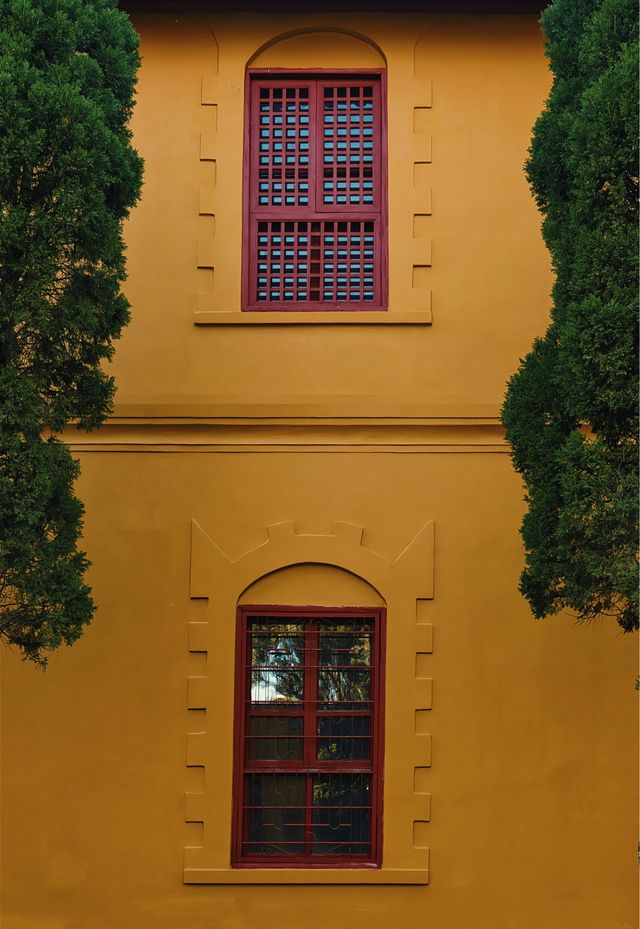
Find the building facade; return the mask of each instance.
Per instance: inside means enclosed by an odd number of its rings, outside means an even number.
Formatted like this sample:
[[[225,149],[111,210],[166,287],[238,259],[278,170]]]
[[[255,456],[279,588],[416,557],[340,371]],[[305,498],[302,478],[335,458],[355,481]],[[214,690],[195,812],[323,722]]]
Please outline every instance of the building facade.
[[[523,556],[517,531],[524,504],[498,419],[505,381],[546,323],[552,274],[522,168],[533,124],[550,86],[535,4],[466,5],[357,11],[157,3],[130,5],[144,55],[133,132],[146,166],[143,198],[127,227],[131,321],[112,365],[119,389],[114,415],[98,434],[68,434],[83,469],[79,491],[86,504],[85,541],[98,613],[78,645],[53,656],[45,675],[4,654],[4,917],[6,929],[630,929],[636,925],[633,865],[635,792],[633,650],[609,622],[578,629],[569,615],[537,623],[516,589]]]

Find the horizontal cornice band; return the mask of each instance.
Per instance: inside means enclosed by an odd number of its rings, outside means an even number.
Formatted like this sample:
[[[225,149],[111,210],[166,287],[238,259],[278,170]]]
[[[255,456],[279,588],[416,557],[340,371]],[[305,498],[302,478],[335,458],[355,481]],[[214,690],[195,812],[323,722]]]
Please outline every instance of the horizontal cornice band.
[[[273,396],[229,395],[218,397],[214,400],[195,396],[145,398],[131,397],[120,399],[108,420],[109,424],[146,423],[206,422],[211,423],[265,421],[305,422],[309,420],[367,422],[407,422],[442,424],[499,423],[500,402],[494,399],[481,399],[465,397],[441,398],[434,400],[412,397],[401,398],[370,396],[303,395]]]
[[[226,398],[214,402],[195,398],[170,401],[129,400],[118,405],[102,429],[87,433],[71,428],[64,435],[65,441],[77,452],[110,451],[266,452],[271,451],[382,451],[405,452],[444,451],[503,452],[508,451],[495,403],[449,401],[391,400],[367,397],[351,398]]]
[[[308,451],[315,450],[370,451],[378,449],[400,451],[446,450],[507,451],[503,428],[497,423],[466,424],[394,423],[385,421],[361,423],[349,421],[337,423],[309,421],[293,423],[207,423],[179,422],[162,424],[133,422],[107,425],[89,434],[73,429],[64,434],[65,441],[78,451],[100,451],[136,449],[148,451],[266,451],[271,450]]]

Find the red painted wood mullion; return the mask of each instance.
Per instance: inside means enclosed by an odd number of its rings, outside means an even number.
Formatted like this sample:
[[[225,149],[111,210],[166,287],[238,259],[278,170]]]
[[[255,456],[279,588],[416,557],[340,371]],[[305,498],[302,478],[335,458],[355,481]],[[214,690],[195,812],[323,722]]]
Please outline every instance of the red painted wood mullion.
[[[316,621],[310,621],[305,631],[305,675],[304,694],[305,700],[304,743],[305,761],[308,769],[315,766],[317,757],[316,744],[318,680],[318,636],[317,625]],[[311,857],[313,848],[313,774],[308,771],[306,785],[305,810],[305,857]]]
[[[313,621],[308,624],[308,631],[305,637],[307,645],[305,656],[307,661],[305,673],[305,733],[309,747],[309,753],[307,759],[307,764],[312,767],[316,762],[316,739],[317,717],[318,683],[318,625]]]
[[[323,172],[322,158],[323,142],[323,106],[321,81],[316,81],[314,98],[315,104],[315,115],[313,131],[313,144],[311,154],[314,165],[314,183],[313,194],[310,200],[313,204],[315,214],[318,214],[322,200]]]
[[[371,662],[370,696],[372,701],[370,723],[370,731],[373,737],[370,746],[371,785],[370,837],[372,853],[376,855],[379,823],[378,810],[378,779],[381,775],[379,770],[381,758],[377,756],[378,751],[379,715],[379,675],[380,661],[381,617],[379,613],[374,624],[373,648],[370,648]]]

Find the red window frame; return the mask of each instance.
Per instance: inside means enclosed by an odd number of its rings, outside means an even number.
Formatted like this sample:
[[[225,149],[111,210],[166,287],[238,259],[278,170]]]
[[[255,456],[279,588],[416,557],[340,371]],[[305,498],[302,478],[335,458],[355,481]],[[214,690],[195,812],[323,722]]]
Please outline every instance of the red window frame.
[[[386,610],[382,608],[342,608],[275,606],[239,606],[237,620],[232,850],[232,866],[242,868],[380,868],[382,855],[382,829],[385,636]],[[350,619],[370,620],[372,624],[371,677],[369,709],[328,710],[318,699],[318,682],[321,669],[318,629],[323,620],[344,622]],[[313,775],[363,775],[371,778],[369,854],[313,854],[313,818],[314,814]],[[251,623],[266,619],[305,624],[304,649],[304,698],[302,702],[268,707],[251,703]],[[261,841],[248,838],[248,810],[265,809],[261,805],[249,806],[248,798],[251,774],[300,774],[306,778],[305,803],[299,809],[304,811],[304,852],[300,854],[258,854],[245,851],[245,845]],[[250,718],[278,715],[303,717],[303,757],[290,760],[260,760],[250,758]],[[318,718],[368,715],[370,719],[370,750],[368,759],[318,760]]]
[[[245,88],[245,128],[244,153],[242,310],[247,311],[365,311],[386,310],[388,306],[387,159],[386,75],[385,69],[326,70],[308,69],[247,69]],[[355,87],[359,85],[374,88],[373,204],[325,204],[322,197],[324,176],[322,158],[325,125],[319,104],[325,87]],[[259,170],[260,120],[258,95],[261,87],[289,89],[294,85],[308,89],[310,102],[308,183],[310,200],[305,206],[281,204],[259,205]],[[299,269],[299,241],[306,232],[300,224],[314,224],[315,243],[320,239],[319,280],[315,295],[311,276],[313,259],[310,252],[306,298],[284,298],[285,283],[282,279],[280,299],[262,296],[258,285],[259,271],[258,223],[268,238],[268,254],[273,255],[273,237],[285,233],[285,228],[273,230],[273,223],[287,224],[287,231],[294,239],[295,268]],[[330,297],[325,290],[326,236],[334,233],[348,238],[348,272],[339,271],[336,251]],[[359,248],[359,235],[368,236],[374,254],[372,271],[366,271],[364,262],[359,266],[351,257],[353,248]],[[356,280],[353,285],[360,293],[359,299],[352,299],[351,282]],[[340,286],[338,276],[343,274],[348,283]],[[268,274],[273,275],[273,260],[270,256]],[[353,169],[365,169],[363,164],[354,165]]]

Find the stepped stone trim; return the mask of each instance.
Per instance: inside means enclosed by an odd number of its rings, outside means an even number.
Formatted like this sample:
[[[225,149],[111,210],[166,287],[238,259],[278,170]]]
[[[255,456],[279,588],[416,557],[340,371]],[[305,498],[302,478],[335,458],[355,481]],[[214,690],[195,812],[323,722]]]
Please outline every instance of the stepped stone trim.
[[[429,520],[394,558],[386,557],[368,547],[364,528],[347,522],[337,522],[330,533],[303,532],[290,520],[266,526],[264,541],[234,557],[226,553],[194,519],[192,523],[190,585],[190,598],[208,600],[207,622],[189,622],[188,636],[189,652],[198,663],[198,673],[189,674],[186,692],[187,707],[202,728],[202,712],[206,718],[205,728],[187,734],[186,764],[203,768],[203,791],[185,794],[185,819],[187,824],[201,823],[200,843],[185,847],[183,880],[187,883],[428,883],[429,876],[428,826],[431,806],[427,772],[431,764],[431,734],[425,731],[432,702],[432,682],[423,660],[433,649],[433,627],[425,619],[425,605],[434,595],[434,522]],[[235,618],[238,599],[258,578],[295,564],[328,564],[358,575],[380,593],[386,604],[389,620],[387,634],[387,719],[398,720],[403,733],[388,728],[384,789],[407,797],[401,828],[387,830],[384,842],[384,863],[382,869],[231,869],[229,844],[231,811],[232,759],[216,751],[220,739],[229,742],[233,732],[233,686],[235,663]],[[203,674],[201,663],[215,637],[216,675]],[[393,751],[393,738],[409,738],[410,752]],[[207,737],[215,729],[218,742]]]
[[[200,80],[200,103],[203,127],[199,136],[199,161],[214,167],[208,172],[209,184],[198,188],[197,195],[197,206],[198,216],[208,216],[212,231],[208,236],[199,238],[196,243],[196,267],[214,270],[213,286],[215,286],[215,269],[217,260],[215,234],[218,136],[219,102],[219,87],[218,74],[219,48],[215,34],[211,31],[211,38],[214,50],[211,61],[211,69]]]

